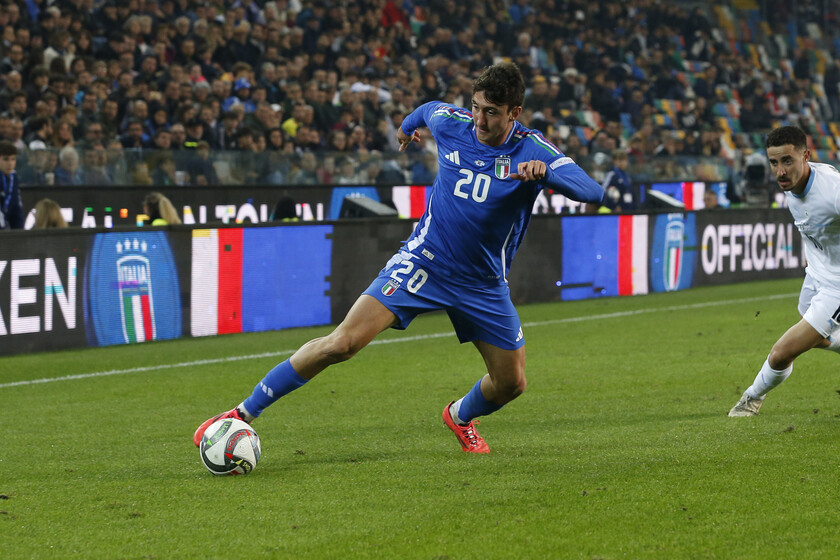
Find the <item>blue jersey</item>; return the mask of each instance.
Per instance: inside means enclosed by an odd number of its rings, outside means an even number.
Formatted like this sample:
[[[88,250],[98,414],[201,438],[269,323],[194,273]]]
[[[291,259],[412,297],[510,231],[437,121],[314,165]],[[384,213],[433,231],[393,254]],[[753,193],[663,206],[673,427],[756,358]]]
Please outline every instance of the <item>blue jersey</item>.
[[[542,188],[548,186],[574,200],[597,203],[603,199],[603,189],[569,158],[565,156],[540,133],[515,122],[504,142],[495,148],[478,142],[472,115],[469,111],[441,102],[429,102],[419,107],[404,119],[400,129],[409,136],[420,126],[428,127],[437,144],[439,169],[428,205],[415,230],[405,243],[401,254],[404,259],[422,259],[426,267],[440,271],[452,280],[463,282],[505,283],[513,257],[523,239],[536,197]],[[510,174],[517,172],[518,163],[541,159],[547,166],[546,177],[539,182],[523,182],[509,178]]]

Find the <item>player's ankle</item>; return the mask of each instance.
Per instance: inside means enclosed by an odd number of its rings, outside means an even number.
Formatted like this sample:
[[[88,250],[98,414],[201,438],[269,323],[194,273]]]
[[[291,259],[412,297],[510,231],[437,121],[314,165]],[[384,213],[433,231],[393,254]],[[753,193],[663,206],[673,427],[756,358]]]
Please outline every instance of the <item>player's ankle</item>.
[[[256,416],[252,415],[247,409],[244,405],[244,402],[239,404],[236,408],[238,412],[244,421],[250,424],[254,420],[256,419]]]

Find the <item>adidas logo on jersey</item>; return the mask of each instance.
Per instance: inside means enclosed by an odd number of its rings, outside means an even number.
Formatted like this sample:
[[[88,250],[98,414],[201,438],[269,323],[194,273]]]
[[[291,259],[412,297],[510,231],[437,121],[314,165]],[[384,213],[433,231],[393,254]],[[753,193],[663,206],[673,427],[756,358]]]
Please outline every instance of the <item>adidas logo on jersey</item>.
[[[447,160],[457,165],[460,165],[460,162],[459,151],[455,150],[457,151],[455,151],[444,156],[446,160]]]

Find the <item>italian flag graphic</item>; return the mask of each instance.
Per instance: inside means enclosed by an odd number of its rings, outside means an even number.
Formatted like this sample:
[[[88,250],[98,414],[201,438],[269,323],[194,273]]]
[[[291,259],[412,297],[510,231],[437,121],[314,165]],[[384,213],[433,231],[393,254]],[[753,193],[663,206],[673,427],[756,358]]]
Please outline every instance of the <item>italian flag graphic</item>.
[[[124,338],[127,343],[138,343],[155,339],[155,324],[153,314],[153,308],[151,278],[149,261],[146,257],[138,255],[131,255],[118,259],[117,264]]]
[[[125,322],[126,338],[128,343],[141,342],[154,339],[153,326],[151,318],[151,306],[148,294],[139,294],[129,295],[123,294],[123,305],[125,316]]]
[[[192,336],[202,336],[242,332],[242,265],[243,229],[209,229],[207,230],[193,230],[192,244],[194,256],[192,274],[191,309]]]
[[[619,244],[618,249],[618,295],[624,295],[648,294],[648,215],[620,215],[618,219]]]
[[[427,205],[428,195],[426,186],[395,186],[392,190],[392,199],[396,207],[401,218],[418,218],[422,216],[426,209]]]

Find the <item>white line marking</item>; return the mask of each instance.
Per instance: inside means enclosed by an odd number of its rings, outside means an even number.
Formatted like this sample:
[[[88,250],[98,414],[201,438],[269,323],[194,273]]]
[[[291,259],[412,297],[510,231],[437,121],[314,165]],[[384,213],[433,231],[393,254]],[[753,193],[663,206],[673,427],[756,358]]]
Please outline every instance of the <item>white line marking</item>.
[[[14,387],[109,376],[154,371],[255,359],[270,357],[276,357],[293,354],[296,350],[283,350],[280,351],[193,361],[171,364],[165,364],[78,374],[57,377],[18,381],[0,384],[0,389]],[[651,308],[558,319],[525,323],[524,327],[536,327],[559,324],[608,319],[660,312],[676,311],[734,304],[741,304],[756,301],[783,299],[799,295],[797,293],[775,295],[740,299],[670,306],[658,308]],[[384,339],[373,340],[369,345],[376,345],[408,342],[454,336],[454,331]]]

